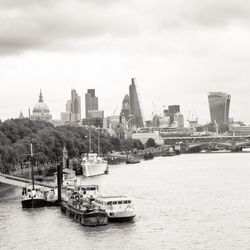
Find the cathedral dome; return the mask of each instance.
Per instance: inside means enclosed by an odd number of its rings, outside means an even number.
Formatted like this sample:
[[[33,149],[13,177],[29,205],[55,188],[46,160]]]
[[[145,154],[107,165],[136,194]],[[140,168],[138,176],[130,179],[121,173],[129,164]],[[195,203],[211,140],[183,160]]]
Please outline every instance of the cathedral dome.
[[[42,93],[40,90],[40,94],[38,103],[36,103],[33,109],[33,113],[49,113],[49,110],[48,105],[43,102],[43,98]]]

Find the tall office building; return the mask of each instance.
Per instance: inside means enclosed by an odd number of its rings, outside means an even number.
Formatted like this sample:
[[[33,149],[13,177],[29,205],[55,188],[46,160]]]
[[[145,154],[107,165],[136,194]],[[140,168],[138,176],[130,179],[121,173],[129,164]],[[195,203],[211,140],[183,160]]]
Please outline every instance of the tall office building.
[[[180,105],[170,105],[169,107],[168,105],[168,110],[169,114],[173,114],[174,115],[176,113],[180,112]]]
[[[66,125],[66,124],[71,125],[76,125],[80,123],[81,121],[81,98],[77,93],[75,89],[72,89],[71,92],[71,99],[67,101],[66,106],[66,112],[61,112],[61,124]]]
[[[216,122],[219,125],[228,124],[229,120],[229,112],[230,102],[231,96],[226,93],[218,92],[209,92],[208,97],[210,111],[211,123],[215,124],[216,126]]]
[[[139,100],[137,89],[135,83],[135,78],[132,78],[131,81],[131,85],[129,86],[130,102],[130,112],[135,118],[135,123],[134,125],[138,127],[143,127],[144,125],[143,116],[142,118],[142,113]]]
[[[68,100],[66,104],[66,112],[72,112],[72,101],[70,100]]]
[[[121,116],[125,118],[125,121],[128,121],[129,120],[130,110],[130,100],[129,95],[125,95],[125,96],[122,103]]]
[[[180,112],[180,105],[170,105],[169,107],[168,105],[168,110],[170,118],[170,123],[172,124],[174,121],[174,115],[179,112]]]
[[[71,122],[75,123],[76,122],[80,122],[81,120],[81,98],[77,93],[75,89],[72,89],[71,92],[71,110],[72,114],[71,118]]]
[[[85,117],[87,118],[91,118],[91,116],[89,112],[89,111],[94,110],[98,110],[98,97],[95,96],[95,89],[88,89],[86,94],[85,95]]]

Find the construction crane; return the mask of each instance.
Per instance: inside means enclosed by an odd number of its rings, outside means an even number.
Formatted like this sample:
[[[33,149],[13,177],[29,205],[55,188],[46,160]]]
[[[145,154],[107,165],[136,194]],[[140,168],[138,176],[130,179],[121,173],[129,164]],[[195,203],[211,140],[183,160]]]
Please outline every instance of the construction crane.
[[[113,113],[114,116],[117,110],[118,106],[118,105],[117,105]]]

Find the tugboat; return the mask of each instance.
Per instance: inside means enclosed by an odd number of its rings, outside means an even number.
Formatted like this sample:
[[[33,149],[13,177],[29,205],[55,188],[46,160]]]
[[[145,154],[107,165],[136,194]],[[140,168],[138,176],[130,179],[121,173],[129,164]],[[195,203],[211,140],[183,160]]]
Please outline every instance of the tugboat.
[[[70,199],[66,202],[67,201],[62,201],[61,206],[61,211],[65,214],[72,218],[79,223],[84,226],[89,226],[93,227],[98,226],[104,226],[108,224],[108,216],[106,212],[105,211],[98,208],[93,204],[91,199],[87,198],[83,198],[83,196],[76,192],[75,193],[71,195]]]

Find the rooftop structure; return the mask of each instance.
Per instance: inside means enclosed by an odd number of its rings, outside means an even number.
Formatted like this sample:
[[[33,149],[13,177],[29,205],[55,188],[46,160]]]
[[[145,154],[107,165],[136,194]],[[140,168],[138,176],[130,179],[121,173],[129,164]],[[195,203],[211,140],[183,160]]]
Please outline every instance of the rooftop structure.
[[[40,89],[39,99],[38,102],[34,105],[32,115],[30,117],[31,120],[44,120],[50,122],[52,118],[52,115],[51,115],[47,104],[45,102],[44,104],[42,92]]]

